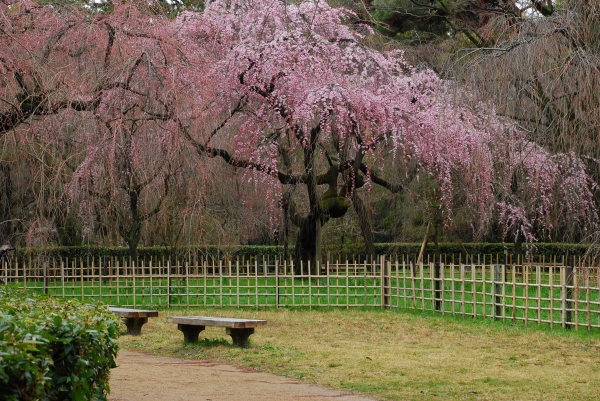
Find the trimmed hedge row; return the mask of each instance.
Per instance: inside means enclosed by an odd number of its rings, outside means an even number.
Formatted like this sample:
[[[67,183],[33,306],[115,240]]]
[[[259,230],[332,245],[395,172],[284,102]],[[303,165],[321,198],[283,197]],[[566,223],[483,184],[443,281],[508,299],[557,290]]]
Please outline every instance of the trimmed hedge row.
[[[76,401],[93,400],[106,400],[106,395],[109,389],[109,370],[116,366],[115,359],[117,353],[118,319],[101,304],[91,305],[81,304],[73,300],[35,296],[18,289],[7,287],[0,287],[0,395],[2,400],[72,400]]]
[[[514,251],[513,245],[505,243],[462,243],[441,243],[439,246],[441,255],[465,255],[465,250],[471,255],[500,255],[501,257],[505,254],[512,255]],[[542,257],[557,257],[570,255],[581,256],[589,249],[590,244],[545,243],[533,244],[528,250],[525,245],[522,250],[535,258]],[[421,244],[407,244],[393,243],[385,244],[376,244],[376,254],[403,255],[419,254],[421,246]],[[432,255],[435,251],[434,243],[428,243],[426,250],[426,254]]]
[[[197,257],[220,259],[227,257],[233,259],[239,258],[251,259],[255,257],[283,258],[283,246],[256,246],[198,245],[175,248],[161,246],[151,247],[139,247],[138,252],[138,257],[143,260],[164,260],[180,258]],[[59,259],[92,258],[110,257],[125,258],[129,256],[128,248],[122,247],[80,246],[78,247],[57,247],[49,249],[29,248],[18,249],[14,254],[18,259],[25,261],[29,258],[44,257],[42,258],[54,257]],[[513,254],[513,244],[498,243],[441,243],[440,248],[440,253],[446,255],[465,255],[465,250],[471,255],[496,255]],[[529,254],[535,257],[545,257],[569,255],[579,256],[584,254],[590,245],[585,244],[540,243],[527,250]],[[421,243],[377,243],[375,247],[375,255],[419,255]],[[333,247],[324,250],[330,252],[332,258],[364,258],[364,245],[358,244],[345,244],[340,247]],[[426,249],[425,255],[432,255],[435,251],[434,245],[430,242]],[[290,252],[293,252],[293,246],[290,246]]]
[[[216,259],[220,259],[224,257],[236,258],[261,256],[270,257],[279,256],[283,254],[283,247],[275,246],[258,246],[198,245],[175,248],[163,246],[143,247],[138,247],[138,258],[145,260],[152,260],[183,258],[187,258],[191,255],[197,255],[197,257],[212,257]],[[59,259],[90,258],[114,257],[119,258],[125,258],[129,257],[129,251],[127,247],[85,246],[72,246],[68,247],[38,248],[19,248],[11,254],[22,261],[39,257],[47,258],[51,257]]]

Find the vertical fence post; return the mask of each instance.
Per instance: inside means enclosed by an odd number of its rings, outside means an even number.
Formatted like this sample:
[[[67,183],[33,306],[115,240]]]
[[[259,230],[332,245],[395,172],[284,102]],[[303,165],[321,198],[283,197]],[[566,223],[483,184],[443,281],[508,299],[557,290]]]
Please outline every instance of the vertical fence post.
[[[49,269],[49,265],[48,261],[44,261],[44,268],[43,266],[44,272],[43,282],[44,290],[44,294],[47,295],[48,293],[48,281]]]
[[[61,271],[61,278],[62,296],[64,299],[65,295],[65,263],[62,259],[61,261],[61,267],[60,265]]]
[[[565,282],[565,325],[567,329],[571,329],[572,318],[573,300],[573,281],[575,260],[575,256],[571,255],[569,258],[569,262],[566,273]]]
[[[23,286],[26,290],[27,288],[27,275],[26,268],[27,268],[25,264],[24,263],[22,268],[23,274]],[[18,261],[16,261],[15,264],[15,273],[16,281],[18,284],[19,280],[19,276]]]
[[[259,275],[258,271],[259,267],[258,263],[258,259],[255,255],[254,260],[254,269],[255,289],[255,306],[257,310],[259,307],[259,284],[258,286],[259,279]]]
[[[278,259],[275,259],[275,287],[276,291],[275,298],[275,305],[278,310],[279,307],[279,298],[280,294],[279,281],[279,270]]]
[[[172,292],[171,283],[171,279],[172,281],[171,274],[171,270],[170,259],[168,259],[167,262],[167,307],[171,307],[171,290]]]
[[[83,260],[80,256],[79,260],[80,274],[80,284],[81,298],[81,302],[83,303],[85,302],[85,298],[84,279],[84,273]],[[76,264],[75,267],[76,269]]]
[[[131,274],[132,284],[132,297],[133,307],[136,308],[136,265],[137,267],[136,259],[130,259]]]
[[[502,265],[498,264],[494,264],[492,267],[492,295],[494,307],[493,309],[494,311],[493,315],[494,321],[502,317],[502,298],[500,294],[502,291],[501,278],[502,280]]]
[[[189,283],[190,279],[189,277],[190,263],[189,254],[188,256],[188,260],[183,262],[184,270],[185,274],[186,290],[186,307],[190,306],[189,296],[190,292]],[[231,276],[231,265],[229,265],[229,269],[230,273],[229,276]],[[231,302],[231,296],[230,298],[230,304]],[[231,263],[230,260],[229,263]]]
[[[441,311],[441,281],[442,277],[441,270],[441,255],[439,255],[439,259],[434,262],[434,284],[435,290],[434,295],[435,293],[434,311]]]
[[[412,254],[412,259],[410,263],[411,267],[411,282],[412,302],[412,306],[413,310],[416,310],[416,289],[415,291],[416,284],[415,280],[416,272],[416,256]]]
[[[382,264],[381,268],[382,280],[381,279],[382,285],[382,292],[381,308],[384,309],[390,304],[390,267],[389,262],[384,256],[380,258]]]
[[[499,318],[504,318],[504,305],[505,301],[504,292],[504,281],[505,277],[504,270],[505,272],[504,265],[497,264],[495,274],[497,278],[496,283],[497,288],[496,289],[496,313]]]

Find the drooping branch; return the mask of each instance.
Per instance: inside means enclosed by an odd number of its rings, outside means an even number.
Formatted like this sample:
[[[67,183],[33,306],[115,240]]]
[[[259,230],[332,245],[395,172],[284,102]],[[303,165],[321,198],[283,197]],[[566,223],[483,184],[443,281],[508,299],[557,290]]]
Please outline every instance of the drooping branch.
[[[368,174],[372,182],[376,184],[389,190],[390,192],[395,193],[401,192],[404,188],[404,186],[400,184],[395,184],[388,181],[383,178],[379,175],[373,170],[369,170],[367,166],[362,162],[360,166],[360,171],[366,175]]]
[[[0,136],[8,132],[13,130],[33,116],[43,116],[57,114],[62,110],[71,109],[77,111],[92,111],[99,105],[99,99],[87,101],[73,99],[54,102],[49,106],[48,103],[49,94],[45,93],[43,95],[34,97],[29,96],[26,101],[22,101],[18,107],[13,105],[10,111],[0,114]]]
[[[283,172],[261,163],[252,162],[248,160],[234,157],[228,150],[205,145],[199,142],[192,137],[187,127],[179,120],[178,125],[187,141],[191,144],[199,155],[203,155],[212,158],[220,158],[228,164],[234,167],[257,170],[263,173],[277,178],[280,183],[292,185],[305,184],[308,178],[306,174],[299,175],[289,174]],[[210,137],[213,137],[217,131],[221,130],[227,123],[241,108],[239,102],[237,107],[233,108],[227,117],[211,132]],[[326,185],[329,181],[329,175],[327,173],[315,176],[317,185]]]

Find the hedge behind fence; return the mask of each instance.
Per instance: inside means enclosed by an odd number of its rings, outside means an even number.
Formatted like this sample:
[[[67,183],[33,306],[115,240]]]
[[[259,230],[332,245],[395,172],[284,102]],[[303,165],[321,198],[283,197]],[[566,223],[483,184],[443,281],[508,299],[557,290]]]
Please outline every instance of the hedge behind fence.
[[[108,389],[109,369],[114,367],[117,350],[118,320],[104,305],[83,305],[73,300],[67,301],[59,298],[37,297],[11,287],[0,287],[0,399],[5,400],[105,400]]]
[[[258,246],[254,245],[240,246],[195,245],[175,248],[162,246],[142,247],[138,248],[138,257],[142,260],[174,260],[178,258],[190,259],[212,258],[216,260],[227,258],[231,260],[259,258],[282,259],[284,251],[283,246]],[[58,259],[93,258],[97,260],[103,257],[127,258],[130,254],[127,247],[79,246],[75,247],[31,248],[18,248],[13,255],[22,262],[26,262],[29,258]],[[496,243],[440,243],[439,248],[441,255],[460,255],[464,258],[467,252],[470,256],[477,255],[500,255],[501,261],[504,262],[503,255],[512,255],[514,250],[512,244]],[[588,248],[588,244],[539,243],[526,251],[534,258],[572,255],[579,256],[583,255]],[[391,256],[418,255],[421,247],[421,243],[377,243],[375,247],[375,255],[387,255]],[[331,246],[325,250],[323,257],[329,252],[332,262],[339,258],[342,262],[345,258],[362,261],[365,257],[363,244],[346,244],[339,247]],[[425,251],[425,255],[432,255],[436,252],[433,243],[429,243]],[[289,246],[289,252],[293,254],[293,246]]]

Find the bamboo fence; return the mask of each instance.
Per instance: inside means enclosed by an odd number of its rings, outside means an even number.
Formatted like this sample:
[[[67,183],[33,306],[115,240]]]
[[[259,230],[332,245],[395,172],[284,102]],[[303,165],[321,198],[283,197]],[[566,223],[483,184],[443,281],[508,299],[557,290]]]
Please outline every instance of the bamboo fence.
[[[92,302],[101,301],[110,305],[135,308],[185,306],[215,307],[366,308],[413,309],[474,318],[478,317],[572,328],[600,328],[600,268],[583,266],[574,258],[550,258],[528,263],[502,264],[498,256],[481,256],[466,263],[457,257],[446,257],[437,263],[430,261],[418,263],[408,257],[392,259],[382,256],[368,262],[327,262],[313,270],[309,264],[294,266],[292,262],[254,258],[239,260],[188,259],[173,262],[162,260],[143,261],[137,265],[130,260],[116,258],[31,261],[13,260],[11,265],[1,265],[0,282],[16,284],[32,292]]]

